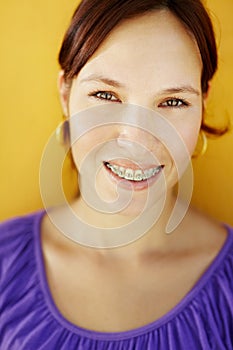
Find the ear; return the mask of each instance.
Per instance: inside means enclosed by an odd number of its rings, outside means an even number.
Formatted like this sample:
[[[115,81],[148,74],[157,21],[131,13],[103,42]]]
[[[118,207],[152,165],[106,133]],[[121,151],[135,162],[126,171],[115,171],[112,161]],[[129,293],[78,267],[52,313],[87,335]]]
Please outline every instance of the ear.
[[[64,72],[63,70],[59,72],[58,79],[58,90],[59,92],[62,109],[65,117],[68,118],[69,116],[69,109],[68,107],[69,103],[69,99],[70,89],[71,87],[69,83],[65,80],[64,76]]]

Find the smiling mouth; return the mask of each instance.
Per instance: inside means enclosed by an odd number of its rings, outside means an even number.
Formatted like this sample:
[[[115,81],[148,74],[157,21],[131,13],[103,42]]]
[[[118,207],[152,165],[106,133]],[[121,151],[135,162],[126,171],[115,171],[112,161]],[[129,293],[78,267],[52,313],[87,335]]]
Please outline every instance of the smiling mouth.
[[[146,180],[148,180],[161,172],[165,165],[161,165],[154,167],[149,168],[144,170],[140,169],[134,169],[127,167],[119,166],[108,162],[104,162],[104,164],[111,172],[119,177],[119,178],[134,182],[142,182]]]

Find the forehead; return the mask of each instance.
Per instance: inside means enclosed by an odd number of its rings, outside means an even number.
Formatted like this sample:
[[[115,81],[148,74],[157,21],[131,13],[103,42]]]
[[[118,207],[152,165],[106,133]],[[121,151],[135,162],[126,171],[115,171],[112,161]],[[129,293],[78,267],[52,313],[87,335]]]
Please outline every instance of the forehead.
[[[114,28],[82,69],[79,74],[81,78],[93,71],[100,74],[117,74],[117,78],[120,76],[124,77],[134,83],[134,78],[143,80],[150,79],[157,77],[165,73],[173,79],[177,79],[181,74],[195,78],[200,79],[200,73],[202,69],[202,62],[198,47],[193,37],[179,20],[170,12],[166,10],[158,10],[130,19],[124,21]]]

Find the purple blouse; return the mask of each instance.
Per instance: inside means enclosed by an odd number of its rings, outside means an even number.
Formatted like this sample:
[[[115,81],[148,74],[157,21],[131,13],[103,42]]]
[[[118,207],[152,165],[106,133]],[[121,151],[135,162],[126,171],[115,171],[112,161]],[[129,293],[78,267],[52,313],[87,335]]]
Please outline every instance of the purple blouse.
[[[202,350],[233,350],[233,229],[228,227],[228,236],[221,250],[199,280],[180,302],[166,314],[154,322],[138,328],[122,332],[99,332],[86,329],[76,326],[63,317],[55,305],[48,286],[42,254],[40,238],[40,224],[44,211],[13,219],[0,224],[0,350],[144,350]]]

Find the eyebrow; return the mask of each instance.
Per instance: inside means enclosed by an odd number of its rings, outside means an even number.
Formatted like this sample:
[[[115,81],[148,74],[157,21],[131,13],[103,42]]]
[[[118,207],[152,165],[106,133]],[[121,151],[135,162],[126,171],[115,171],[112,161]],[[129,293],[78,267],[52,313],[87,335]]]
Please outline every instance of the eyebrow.
[[[200,96],[200,91],[196,89],[191,86],[187,85],[184,86],[176,87],[165,89],[160,91],[161,94],[165,94],[178,93],[190,93],[194,94],[198,96]]]
[[[124,84],[113,79],[108,78],[101,75],[91,74],[91,75],[81,80],[81,83],[86,82],[92,81],[101,82],[107,85],[118,88],[123,88],[127,86]],[[172,87],[165,89],[160,90],[159,93],[161,95],[165,94],[182,93],[189,93],[194,94],[198,96],[200,96],[200,91],[196,89],[190,85],[185,85],[177,87]]]
[[[92,74],[91,75],[87,77],[82,79],[81,82],[81,83],[91,81],[103,82],[104,83],[111,86],[120,88],[121,87],[125,87],[125,85],[113,79],[108,78],[100,75]]]

